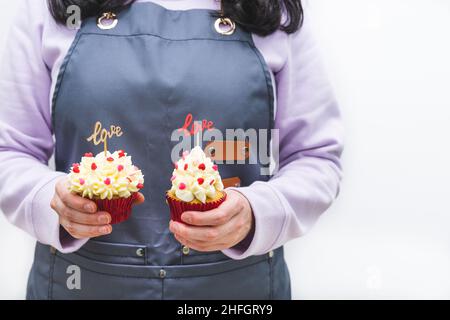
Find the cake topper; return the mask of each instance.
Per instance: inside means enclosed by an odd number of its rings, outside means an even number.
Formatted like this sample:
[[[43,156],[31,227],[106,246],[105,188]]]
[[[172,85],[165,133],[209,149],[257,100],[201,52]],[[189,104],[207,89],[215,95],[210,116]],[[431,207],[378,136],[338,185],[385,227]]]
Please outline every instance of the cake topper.
[[[121,127],[113,125],[110,126],[110,130],[104,129],[100,121],[97,121],[94,127],[94,129],[92,135],[88,138],[87,139],[88,142],[93,142],[96,146],[103,142],[104,146],[104,150],[105,156],[107,156],[108,146],[108,139],[115,137],[113,136],[120,137],[124,134],[121,128]]]

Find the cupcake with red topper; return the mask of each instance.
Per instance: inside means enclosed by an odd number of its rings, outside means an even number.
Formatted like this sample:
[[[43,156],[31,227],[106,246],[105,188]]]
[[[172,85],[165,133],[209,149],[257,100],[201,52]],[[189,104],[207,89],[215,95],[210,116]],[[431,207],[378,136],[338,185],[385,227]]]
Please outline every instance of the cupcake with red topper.
[[[122,149],[111,154],[109,151],[99,153],[95,156],[91,153],[86,153],[82,158],[80,163],[73,164],[68,176],[69,180],[69,190],[74,193],[86,198],[93,200],[97,205],[99,211],[105,211],[111,214],[112,219],[111,224],[116,224],[125,221],[131,215],[132,205],[137,197],[138,193],[144,186],[144,177],[140,169],[132,164],[131,157],[126,154]]]
[[[226,195],[222,181],[218,170],[218,166],[209,158],[205,154],[201,148],[197,146],[189,152],[185,152],[182,158],[178,160],[175,164],[171,179],[172,185],[171,189],[166,193],[166,197],[171,213],[171,219],[181,223],[181,214],[186,211],[207,211],[216,208],[225,201]]]

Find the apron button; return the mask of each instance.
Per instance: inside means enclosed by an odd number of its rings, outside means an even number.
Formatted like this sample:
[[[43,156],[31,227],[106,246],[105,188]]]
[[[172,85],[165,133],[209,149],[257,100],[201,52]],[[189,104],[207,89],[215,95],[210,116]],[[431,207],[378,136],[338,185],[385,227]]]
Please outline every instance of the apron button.
[[[136,250],[136,255],[140,257],[144,257],[145,253],[145,252],[144,248],[140,248]]]
[[[182,251],[184,255],[188,255],[190,251],[189,247],[185,246],[183,246],[182,249]]]
[[[166,276],[166,271],[163,269],[162,268],[159,272],[160,279],[161,278],[165,278]]]
[[[209,147],[208,150],[210,157],[214,157],[216,152],[216,151],[215,147]]]
[[[108,30],[112,29],[116,27],[118,23],[117,15],[115,13],[111,12],[104,12],[97,20],[97,25],[100,29],[104,30]],[[110,21],[109,23],[105,23],[105,20]]]

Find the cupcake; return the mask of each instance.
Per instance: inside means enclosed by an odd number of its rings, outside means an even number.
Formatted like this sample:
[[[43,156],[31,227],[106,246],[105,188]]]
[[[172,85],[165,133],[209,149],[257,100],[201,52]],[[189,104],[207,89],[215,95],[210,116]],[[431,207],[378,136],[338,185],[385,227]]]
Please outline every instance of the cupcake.
[[[74,193],[86,198],[93,200],[97,205],[99,211],[105,211],[111,214],[112,219],[111,224],[116,224],[124,221],[129,218],[132,210],[132,205],[140,189],[144,188],[144,177],[141,171],[137,167],[132,164],[131,157],[121,150],[113,153],[114,154],[101,152],[94,157],[92,153],[86,153],[82,158],[80,163],[73,164],[68,176],[69,180],[69,190]]]
[[[172,186],[170,190],[166,192],[166,197],[170,210],[172,220],[181,222],[181,214],[186,211],[207,211],[216,208],[226,199],[226,195],[222,181],[218,170],[218,166],[209,158],[205,154],[201,148],[197,146],[189,152],[185,152],[182,158],[177,161],[171,178]]]

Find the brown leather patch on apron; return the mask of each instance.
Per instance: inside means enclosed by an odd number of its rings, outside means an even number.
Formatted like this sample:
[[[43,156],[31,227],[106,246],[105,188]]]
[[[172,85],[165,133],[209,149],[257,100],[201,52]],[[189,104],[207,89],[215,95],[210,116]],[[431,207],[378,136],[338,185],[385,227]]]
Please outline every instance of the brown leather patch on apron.
[[[224,141],[216,140],[211,142],[205,147],[204,152],[208,156],[213,160],[218,161],[243,161],[249,158],[250,154],[250,144],[246,141],[238,141],[226,140]]]
[[[228,178],[222,179],[222,182],[225,188],[232,187],[240,187],[241,183],[241,181],[239,177],[230,177],[232,178]]]

